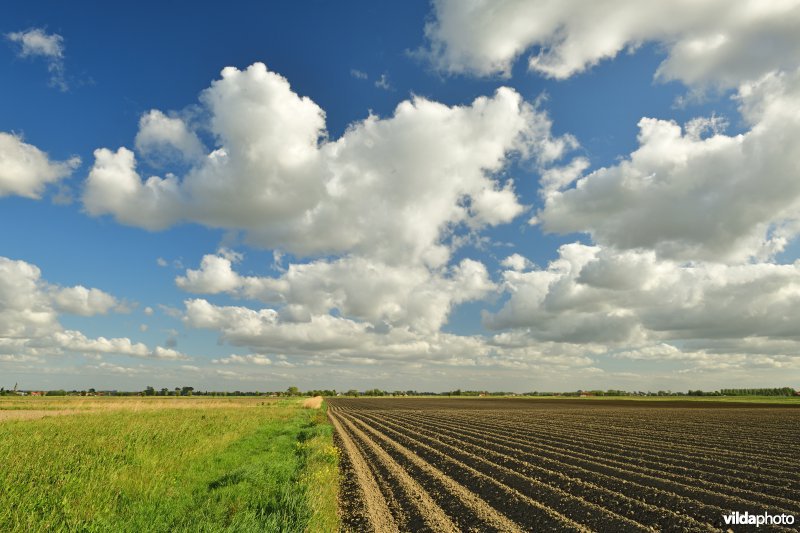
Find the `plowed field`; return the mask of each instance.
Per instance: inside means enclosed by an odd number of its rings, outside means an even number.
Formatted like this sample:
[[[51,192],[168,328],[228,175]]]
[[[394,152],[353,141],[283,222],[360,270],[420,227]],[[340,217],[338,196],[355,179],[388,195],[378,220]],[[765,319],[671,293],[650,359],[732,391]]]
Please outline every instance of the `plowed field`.
[[[733,511],[793,515],[798,522],[788,528],[761,526],[760,531],[795,531],[800,521],[800,409],[752,404],[610,401],[562,401],[471,399],[330,399],[330,415],[342,453],[342,496],[343,528],[348,531],[659,531],[753,531],[755,526],[730,526],[722,518]]]

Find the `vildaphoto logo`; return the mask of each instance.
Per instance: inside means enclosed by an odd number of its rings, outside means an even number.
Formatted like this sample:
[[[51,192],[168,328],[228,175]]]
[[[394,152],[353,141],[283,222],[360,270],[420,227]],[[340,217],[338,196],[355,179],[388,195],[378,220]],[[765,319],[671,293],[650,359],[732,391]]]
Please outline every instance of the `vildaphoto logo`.
[[[765,512],[761,514],[752,514],[746,511],[743,513],[735,511],[727,515],[723,515],[723,519],[726,525],[754,525],[759,528],[762,525],[793,525],[795,522],[795,516],[788,514],[781,514],[771,515]]]

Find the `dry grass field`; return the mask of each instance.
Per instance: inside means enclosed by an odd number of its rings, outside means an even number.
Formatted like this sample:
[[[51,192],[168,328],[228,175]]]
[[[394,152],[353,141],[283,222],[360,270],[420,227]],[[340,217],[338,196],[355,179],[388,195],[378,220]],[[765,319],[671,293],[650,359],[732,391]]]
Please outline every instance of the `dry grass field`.
[[[0,421],[36,419],[45,417],[94,412],[124,411],[129,412],[153,411],[165,409],[231,409],[252,407],[270,402],[275,403],[276,399],[252,398],[246,397],[242,398],[176,397],[97,397],[55,396],[35,397],[7,396],[0,398]]]
[[[707,402],[559,401],[472,399],[333,399],[329,411],[342,452],[342,489],[343,529],[354,531],[721,531],[729,530],[722,517],[733,511],[776,514],[788,513],[800,520],[800,409],[790,405],[711,403]]]

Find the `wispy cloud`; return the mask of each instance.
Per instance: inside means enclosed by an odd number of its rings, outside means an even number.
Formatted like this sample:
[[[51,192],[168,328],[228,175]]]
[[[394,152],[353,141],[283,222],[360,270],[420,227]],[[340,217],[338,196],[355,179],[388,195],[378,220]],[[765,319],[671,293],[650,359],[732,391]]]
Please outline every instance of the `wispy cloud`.
[[[393,88],[389,82],[387,74],[383,73],[379,79],[375,81],[374,85],[378,88],[386,90],[390,90]]]
[[[369,75],[365,72],[354,68],[350,70],[350,72],[351,76],[357,79],[363,80],[367,80]]]
[[[32,28],[27,30],[7,33],[6,38],[17,45],[17,53],[19,57],[42,57],[46,62],[51,76],[50,84],[62,91],[67,91],[69,87],[65,78],[64,55],[64,38],[58,34],[49,34],[41,28]]]

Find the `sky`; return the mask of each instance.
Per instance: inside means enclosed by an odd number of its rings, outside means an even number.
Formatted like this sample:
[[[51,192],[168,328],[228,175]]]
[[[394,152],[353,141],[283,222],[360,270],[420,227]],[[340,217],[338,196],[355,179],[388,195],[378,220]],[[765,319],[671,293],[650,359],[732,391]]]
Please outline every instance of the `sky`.
[[[800,386],[800,166],[800,1],[656,0],[567,1],[291,2],[143,2],[99,11],[92,2],[30,1],[5,7],[0,36],[0,386],[27,389],[139,389],[189,385],[204,390],[354,389],[556,391],[584,389],[672,390]]]

